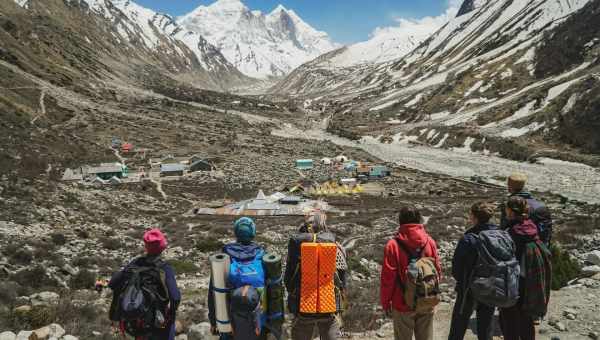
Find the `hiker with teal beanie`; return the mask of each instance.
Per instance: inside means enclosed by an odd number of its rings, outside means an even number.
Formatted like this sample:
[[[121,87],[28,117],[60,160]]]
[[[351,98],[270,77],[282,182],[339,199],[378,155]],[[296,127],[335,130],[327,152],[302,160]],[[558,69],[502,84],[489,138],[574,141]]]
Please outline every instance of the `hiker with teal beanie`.
[[[232,263],[243,263],[245,264],[260,263],[262,267],[262,261],[265,251],[263,247],[254,242],[256,235],[256,225],[253,219],[247,217],[243,217],[234,222],[233,227],[236,241],[225,245],[222,250],[222,253],[227,254],[230,258]],[[209,289],[208,305],[209,309],[209,319],[213,335],[219,335],[221,340],[238,339],[248,340],[265,339],[265,329],[259,325],[254,329],[259,330],[256,335],[254,331],[247,331],[245,326],[239,322],[236,324],[234,319],[232,325],[234,329],[233,334],[218,334],[216,315],[214,301],[214,289],[211,277],[211,283]],[[234,309],[235,296],[241,285],[256,286],[262,284],[264,285],[264,274],[261,267],[258,271],[260,277],[254,280],[260,283],[250,282],[229,282],[231,293],[230,309]],[[248,300],[256,300],[260,304],[264,294],[262,289],[255,290],[251,287]],[[257,323],[261,323],[261,314],[255,318]],[[236,280],[230,277],[230,281]],[[251,317],[241,319],[251,319]]]

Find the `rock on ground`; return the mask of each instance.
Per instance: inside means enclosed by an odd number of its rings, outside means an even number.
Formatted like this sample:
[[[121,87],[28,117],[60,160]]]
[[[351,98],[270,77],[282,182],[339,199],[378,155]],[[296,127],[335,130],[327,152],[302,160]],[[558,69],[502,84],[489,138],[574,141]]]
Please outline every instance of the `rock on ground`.
[[[8,331],[0,333],[0,340],[15,340],[17,336],[16,335],[15,333]]]

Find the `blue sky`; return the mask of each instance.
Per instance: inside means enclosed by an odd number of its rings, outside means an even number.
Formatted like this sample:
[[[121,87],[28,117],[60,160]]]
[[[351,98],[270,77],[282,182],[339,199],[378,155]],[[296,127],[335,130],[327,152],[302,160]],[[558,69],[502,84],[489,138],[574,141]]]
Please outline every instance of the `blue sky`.
[[[345,43],[350,43],[367,40],[371,32],[377,27],[394,26],[397,18],[419,18],[427,16],[436,16],[442,14],[448,7],[448,2],[457,0],[241,0],[251,9],[257,9],[267,13],[281,3],[286,7],[294,10],[307,22],[314,27],[328,33],[336,42]],[[157,11],[177,16],[187,13],[200,5],[208,5],[216,0],[134,0],[139,4]]]

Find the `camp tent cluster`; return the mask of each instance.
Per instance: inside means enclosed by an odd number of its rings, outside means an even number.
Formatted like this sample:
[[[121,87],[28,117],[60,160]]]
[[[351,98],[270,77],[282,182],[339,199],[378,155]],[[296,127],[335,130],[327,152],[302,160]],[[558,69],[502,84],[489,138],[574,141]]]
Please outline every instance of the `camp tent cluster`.
[[[203,215],[219,215],[242,216],[302,216],[313,210],[319,210],[326,211],[330,210],[330,206],[326,202],[318,200],[311,200],[296,196],[277,192],[267,197],[261,189],[255,198],[235,203],[217,208],[202,208],[196,210],[196,214]]]

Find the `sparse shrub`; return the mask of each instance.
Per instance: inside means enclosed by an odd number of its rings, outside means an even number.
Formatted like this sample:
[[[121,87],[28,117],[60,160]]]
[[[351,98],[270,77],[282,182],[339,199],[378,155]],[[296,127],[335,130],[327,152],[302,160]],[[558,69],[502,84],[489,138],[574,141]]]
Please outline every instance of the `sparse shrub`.
[[[94,286],[96,278],[95,274],[88,270],[82,269],[76,274],[71,277],[69,281],[69,287],[72,289],[90,289]]]
[[[30,268],[24,269],[15,273],[11,277],[10,279],[24,287],[27,287],[35,289],[54,289],[58,286],[58,282],[54,279],[50,277],[46,274],[46,270],[40,265],[37,265]]]
[[[203,238],[197,241],[196,246],[195,246],[197,250],[204,253],[208,253],[220,251],[223,247],[224,243],[216,238],[212,237],[206,237],[208,238]]]
[[[61,233],[57,232],[50,235],[52,240],[55,245],[60,246],[66,244],[67,240],[65,235]]]
[[[17,297],[17,293],[20,287],[16,282],[9,281],[5,282],[0,282],[0,305],[11,306]]]
[[[360,260],[355,257],[349,257],[347,260],[348,267],[350,271],[359,273],[363,275],[368,278],[372,275],[371,274],[368,268],[361,263],[360,264]]]
[[[553,244],[550,248],[552,255],[552,290],[558,290],[566,286],[568,282],[578,277],[581,272],[581,268],[577,261],[575,260],[557,244]]]
[[[378,304],[373,302],[379,300],[379,289],[373,285],[378,281],[373,281],[368,284],[373,286],[370,287],[365,287],[351,286],[347,292],[347,300],[348,304],[346,310],[342,316],[347,329],[349,331],[363,332],[369,330],[377,329],[378,327],[377,320],[381,318],[378,314],[377,309]]]
[[[26,248],[22,248],[17,250],[10,256],[10,260],[11,264],[26,264],[30,263],[33,259],[33,252],[30,250]]]
[[[183,260],[171,260],[167,262],[173,267],[173,268],[176,274],[194,273],[198,272],[199,268],[192,262]]]
[[[112,250],[117,250],[122,248],[123,244],[121,240],[117,238],[111,237],[101,237],[100,242],[105,249]]]
[[[90,236],[88,231],[81,229],[77,229],[76,232],[79,238],[86,239],[90,238],[88,237]]]

